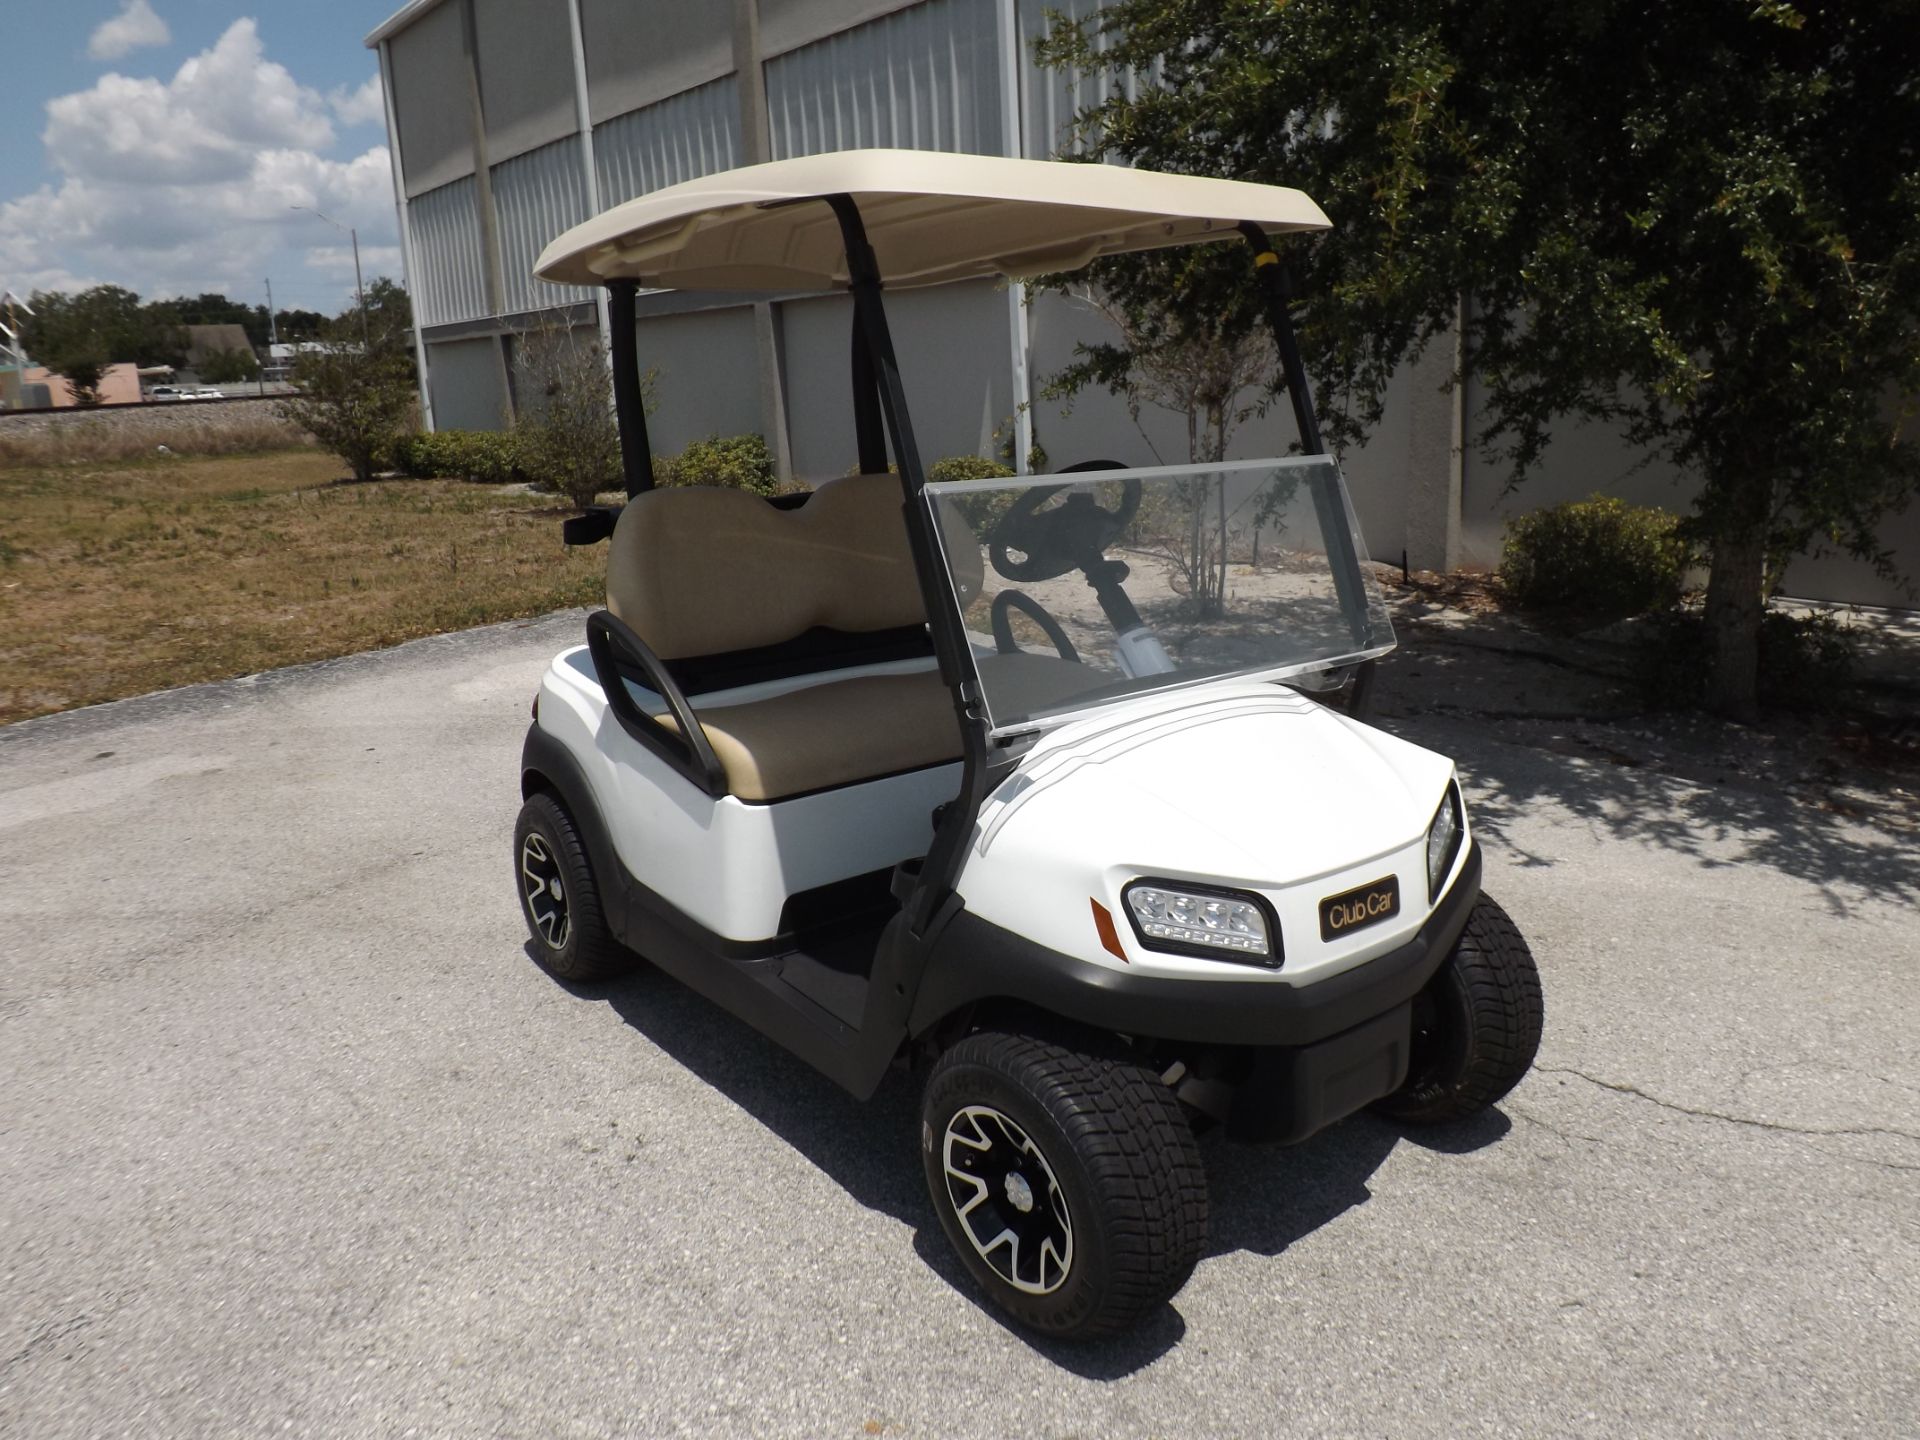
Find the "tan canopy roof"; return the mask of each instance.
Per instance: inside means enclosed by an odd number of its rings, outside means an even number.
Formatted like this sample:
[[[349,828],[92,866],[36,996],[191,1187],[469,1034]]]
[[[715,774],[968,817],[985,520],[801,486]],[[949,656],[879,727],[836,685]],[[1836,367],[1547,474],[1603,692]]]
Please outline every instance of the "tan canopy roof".
[[[572,228],[546,246],[534,272],[550,282],[589,285],[630,278],[652,288],[758,291],[834,289],[848,282],[842,235],[826,204],[790,204],[842,192],[856,198],[884,281],[891,289],[1000,275],[1022,276],[1075,270],[1099,256],[1237,237],[1235,226],[1253,220],[1271,233],[1328,228],[1327,218],[1314,202],[1294,189],[1093,164],[1036,161],[938,152],[876,149],[834,152],[722,172],[652,192]]]

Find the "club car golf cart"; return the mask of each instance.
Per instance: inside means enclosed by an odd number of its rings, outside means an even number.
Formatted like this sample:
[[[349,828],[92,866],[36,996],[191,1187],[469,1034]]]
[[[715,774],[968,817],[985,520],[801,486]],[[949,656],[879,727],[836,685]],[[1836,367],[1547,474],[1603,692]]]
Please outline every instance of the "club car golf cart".
[[[1208,1194],[1193,1123],[1294,1143],[1370,1103],[1408,1123],[1461,1120],[1500,1099],[1526,1070],[1540,1038],[1540,985],[1524,940],[1480,888],[1480,863],[1450,762],[1322,703],[1337,688],[1351,709],[1393,632],[1369,581],[1344,481],[1320,441],[1269,235],[1325,228],[1315,203],[1291,189],[1088,165],[898,151],[856,151],[779,161],[675,185],[619,206],[555,239],[536,266],[545,280],[607,287],[627,502],[567,521],[570,544],[608,540],[607,605],[544,674],[523,753],[515,876],[536,951],[560,978],[598,980],[650,960],[864,1099],[896,1062],[925,1073],[918,1143],[933,1205],[960,1258],[995,1302],[1036,1331],[1081,1337],[1124,1330],[1182,1287],[1205,1246]],[[1128,470],[1093,458],[1058,475],[930,484],[915,442],[882,289],[1071,271],[1102,255],[1203,242],[1241,243],[1263,289],[1303,455],[1249,463]],[[638,375],[637,288],[852,293],[851,418],[858,473],[775,499],[718,487],[654,488]]]

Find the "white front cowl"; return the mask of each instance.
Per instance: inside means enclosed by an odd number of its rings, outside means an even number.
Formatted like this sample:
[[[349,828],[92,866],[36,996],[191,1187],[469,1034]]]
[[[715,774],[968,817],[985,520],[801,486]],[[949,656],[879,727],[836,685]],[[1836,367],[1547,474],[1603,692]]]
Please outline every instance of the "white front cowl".
[[[1453,771],[1448,759],[1341,716],[1282,686],[1253,682],[1226,682],[1120,705],[1045,735],[985,804],[958,888],[972,912],[1050,948],[1107,964],[1200,978],[1249,978],[1246,965],[1149,952],[1125,919],[1122,888],[1139,877],[1192,880],[1261,894],[1279,915],[1285,962],[1272,978],[1294,984],[1332,974],[1405,941],[1429,912],[1424,837]],[[1393,919],[1329,942],[1319,939],[1318,900],[1387,873],[1399,875],[1403,908]],[[1127,956],[1123,962],[1100,947],[1090,900],[1110,910]]]

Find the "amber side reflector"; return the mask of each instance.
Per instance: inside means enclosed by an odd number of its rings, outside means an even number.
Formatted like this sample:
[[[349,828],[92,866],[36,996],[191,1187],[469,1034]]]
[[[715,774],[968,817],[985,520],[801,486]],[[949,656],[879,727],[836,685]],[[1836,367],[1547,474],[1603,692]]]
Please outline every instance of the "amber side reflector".
[[[1096,930],[1103,948],[1124,962],[1130,963],[1119,939],[1112,915],[1098,900],[1090,898]]]

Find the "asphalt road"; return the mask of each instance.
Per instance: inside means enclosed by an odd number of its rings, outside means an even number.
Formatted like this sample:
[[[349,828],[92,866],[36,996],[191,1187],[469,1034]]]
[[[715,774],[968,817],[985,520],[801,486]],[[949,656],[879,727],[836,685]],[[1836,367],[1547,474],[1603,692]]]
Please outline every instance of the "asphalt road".
[[[1508,739],[1465,718],[1400,726],[1460,759],[1496,893],[1530,935],[1546,975],[1549,1025],[1538,1068],[1493,1117],[1465,1133],[1419,1139],[1363,1117],[1290,1152],[1206,1142],[1216,1210],[1209,1256],[1176,1302],[1129,1342],[1082,1350],[1030,1343],[978,1305],[925,1206],[906,1082],[861,1106],[657,974],[570,992],[529,961],[509,875],[517,748],[541,664],[580,628],[577,615],[447,637],[343,662],[124,703],[0,729],[0,1431],[9,1436],[872,1436],[1913,1434],[1920,1407],[1920,884],[1911,843],[1755,787],[1727,791]]]

